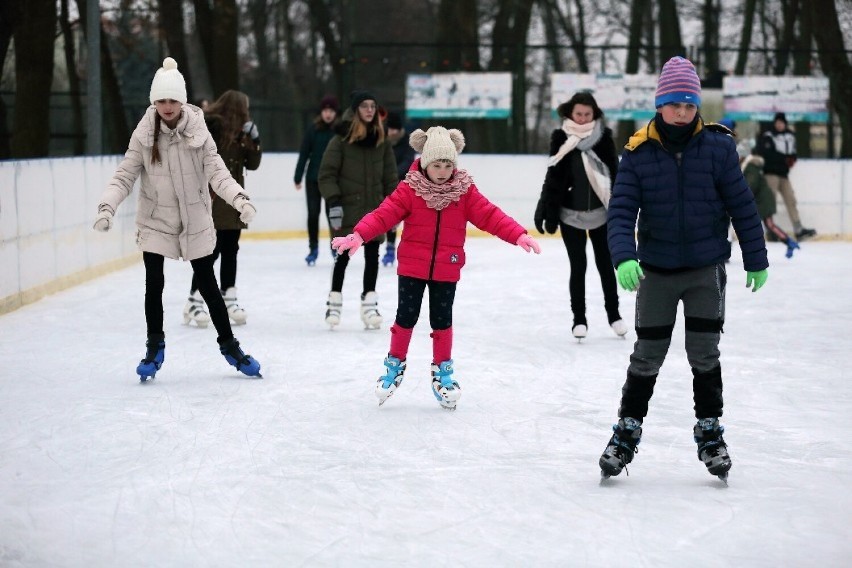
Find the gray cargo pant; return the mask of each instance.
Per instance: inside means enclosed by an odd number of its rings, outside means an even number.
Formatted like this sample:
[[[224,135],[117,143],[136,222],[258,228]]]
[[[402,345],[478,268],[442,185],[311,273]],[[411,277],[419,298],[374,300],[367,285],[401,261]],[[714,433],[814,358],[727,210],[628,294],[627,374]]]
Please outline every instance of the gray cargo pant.
[[[622,399],[619,415],[642,419],[647,413],[647,406],[653,392],[653,387],[670,345],[679,302],[683,302],[685,321],[685,347],[692,370],[696,417],[722,416],[722,385],[718,346],[724,322],[726,274],[724,263],[675,273],[663,273],[647,270],[637,293],[635,326],[637,337],[630,360],[627,379],[622,391]]]

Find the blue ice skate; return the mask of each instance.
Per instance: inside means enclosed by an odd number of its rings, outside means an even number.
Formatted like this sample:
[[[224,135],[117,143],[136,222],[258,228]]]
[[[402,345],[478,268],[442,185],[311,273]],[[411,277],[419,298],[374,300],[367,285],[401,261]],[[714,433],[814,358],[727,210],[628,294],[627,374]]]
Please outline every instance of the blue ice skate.
[[[318,257],[318,246],[311,246],[309,254],[304,258],[308,266],[314,266]]]
[[[400,359],[389,355],[384,359],[384,364],[386,368],[386,373],[378,379],[375,391],[380,407],[387,399],[391,397],[404,378],[404,374],[406,367],[406,361]]]
[[[236,338],[232,338],[220,346],[220,351],[228,363],[233,366],[242,373],[248,376],[258,377],[262,378],[260,371],[261,366],[259,362],[250,355],[245,354],[240,347],[239,343]]]
[[[432,386],[432,391],[441,406],[448,410],[455,410],[457,402],[461,395],[461,390],[458,382],[452,378],[453,372],[453,360],[448,360],[440,363],[431,365]]]
[[[785,253],[786,258],[792,258],[794,251],[800,249],[800,247],[798,243],[790,237],[788,237],[785,243],[787,245],[787,249]]]
[[[395,243],[387,243],[386,248],[385,254],[382,259],[382,266],[391,266],[394,264],[396,256],[395,255]]]
[[[145,382],[149,379],[155,378],[155,374],[161,367],[164,361],[165,342],[163,334],[153,334],[148,336],[146,344],[146,354],[137,367],[136,371],[139,376],[141,382]]]

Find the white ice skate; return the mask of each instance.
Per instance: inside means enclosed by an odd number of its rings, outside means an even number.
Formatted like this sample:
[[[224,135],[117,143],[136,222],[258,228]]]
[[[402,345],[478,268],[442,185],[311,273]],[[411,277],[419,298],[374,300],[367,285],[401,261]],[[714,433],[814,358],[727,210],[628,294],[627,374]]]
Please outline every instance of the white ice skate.
[[[406,366],[406,362],[389,355],[384,361],[386,369],[386,374],[380,377],[377,382],[375,392],[380,406],[390,398],[403,380]]]
[[[342,306],[342,293],[333,291],[329,293],[326,305],[327,305],[327,310],[325,314],[325,321],[332,329],[340,323]]]
[[[577,324],[572,329],[572,335],[580,341],[585,338],[586,338],[588,330],[586,325],[582,324]]]
[[[211,320],[205,308],[205,303],[197,289],[194,293],[189,296],[183,310],[183,317],[184,323],[188,325],[193,323],[200,328],[206,328]]]
[[[457,402],[460,398],[461,394],[461,390],[458,382],[452,378],[453,370],[453,360],[449,360],[440,363],[439,365],[431,364],[432,386],[432,391],[442,408],[449,410],[455,410]]]
[[[376,292],[372,291],[366,293],[361,300],[361,318],[365,326],[365,329],[372,330],[379,329],[383,319],[377,308],[378,300]]]
[[[621,319],[611,322],[611,327],[618,337],[623,337],[627,334],[628,330],[626,323]]]
[[[230,287],[223,292],[223,298],[225,302],[229,317],[233,321],[234,325],[242,325],[246,324],[247,318],[247,312],[237,304],[237,291],[235,287]]]

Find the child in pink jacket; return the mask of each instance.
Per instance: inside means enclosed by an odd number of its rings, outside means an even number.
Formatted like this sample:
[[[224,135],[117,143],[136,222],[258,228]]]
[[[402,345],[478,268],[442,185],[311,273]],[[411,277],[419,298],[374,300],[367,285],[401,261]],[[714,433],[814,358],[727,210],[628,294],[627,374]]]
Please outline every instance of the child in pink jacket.
[[[340,254],[348,250],[351,257],[361,245],[405,220],[400,244],[397,250],[398,304],[396,319],[391,329],[390,351],[384,361],[387,373],[378,379],[376,391],[380,406],[393,394],[402,381],[411,337],[420,312],[424,292],[428,286],[433,346],[433,361],[431,367],[433,394],[444,409],[454,410],[461,393],[459,383],[453,378],[452,341],[452,309],[457,283],[466,260],[464,248],[467,222],[523,249],[540,253],[540,247],[524,228],[481,194],[466,171],[456,169],[457,158],[466,143],[460,130],[431,127],[426,133],[419,129],[410,134],[410,145],[422,155],[412,166],[404,179],[379,207],[362,218],[350,235],[333,239],[332,245]]]

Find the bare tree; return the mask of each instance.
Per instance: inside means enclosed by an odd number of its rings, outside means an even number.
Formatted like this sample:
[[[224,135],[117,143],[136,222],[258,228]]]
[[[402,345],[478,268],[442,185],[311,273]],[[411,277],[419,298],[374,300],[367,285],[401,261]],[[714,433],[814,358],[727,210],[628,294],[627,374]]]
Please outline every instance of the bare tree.
[[[16,27],[19,21],[23,0],[8,0],[0,3],[0,77],[2,77],[7,53]],[[7,110],[4,101],[0,97],[0,159],[5,159],[11,156],[11,151],[9,143],[10,134],[7,123]]]
[[[239,89],[238,50],[237,40],[239,15],[236,0],[193,0],[197,26],[208,69],[208,73],[214,93],[215,98],[228,89]]]
[[[676,0],[659,0],[659,14],[658,18],[659,28],[659,61],[658,66],[661,67],[670,58],[677,55],[685,55],[685,47],[683,43],[680,28],[680,24]]]
[[[812,22],[820,22],[820,33],[814,34],[818,50],[820,65],[830,81],[831,104],[839,119],[842,135],[840,158],[852,158],[852,67],[847,54],[834,0],[809,0],[806,4]]]
[[[72,113],[72,132],[74,136],[73,151],[75,155],[83,155],[85,151],[85,143],[80,79],[77,72],[73,26],[69,16],[68,0],[61,0],[60,7],[60,25],[62,32],[66,71],[67,71]]]
[[[752,31],[754,24],[754,20],[757,0],[745,0],[743,11],[743,23],[735,67],[734,71],[735,75],[743,75],[745,74],[748,57],[752,39]]]
[[[14,122],[11,145],[12,155],[23,158],[47,156],[49,152],[50,134],[50,96],[54,65],[54,44],[56,35],[57,19],[55,0],[28,0],[23,7],[19,22],[14,31],[15,53],[16,87]]]
[[[159,25],[161,36],[166,40],[168,55],[175,59],[190,91],[193,84],[189,62],[184,34],[183,0],[157,0],[159,12]],[[194,100],[191,91],[189,100]]]

